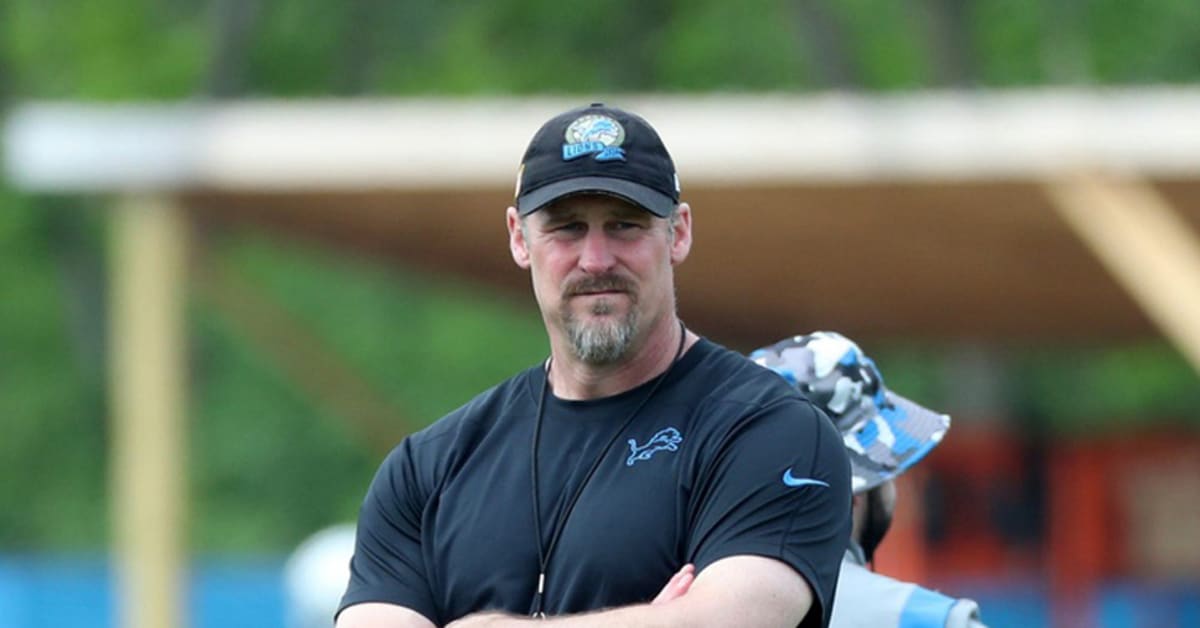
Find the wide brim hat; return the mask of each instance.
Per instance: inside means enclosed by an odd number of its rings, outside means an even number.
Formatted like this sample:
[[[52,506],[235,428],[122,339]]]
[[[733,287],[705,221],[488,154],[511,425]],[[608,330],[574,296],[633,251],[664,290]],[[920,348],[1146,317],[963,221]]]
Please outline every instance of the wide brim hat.
[[[750,356],[756,363],[771,369],[782,376],[829,415],[842,435],[851,465],[853,493],[863,493],[899,476],[918,462],[941,442],[951,423],[950,416],[929,409],[887,389],[879,370],[854,342],[835,332],[817,332],[806,335],[792,337],[753,352]]]

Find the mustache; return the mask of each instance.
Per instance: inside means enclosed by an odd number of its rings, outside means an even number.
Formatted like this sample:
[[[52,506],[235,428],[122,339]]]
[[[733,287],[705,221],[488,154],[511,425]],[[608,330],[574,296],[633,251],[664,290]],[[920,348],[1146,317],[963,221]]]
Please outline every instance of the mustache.
[[[632,282],[618,275],[612,274],[588,276],[567,284],[563,294],[568,297],[586,293],[609,291],[633,292]]]

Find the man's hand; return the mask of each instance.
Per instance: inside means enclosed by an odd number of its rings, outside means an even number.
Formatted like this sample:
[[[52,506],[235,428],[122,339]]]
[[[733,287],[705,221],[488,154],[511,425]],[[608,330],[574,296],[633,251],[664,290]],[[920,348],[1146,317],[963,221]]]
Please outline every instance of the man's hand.
[[[682,567],[668,582],[650,604],[655,605],[664,604],[679,598],[686,594],[690,588],[695,576],[695,568],[693,564],[687,564]]]
[[[698,626],[743,626],[768,628],[797,625],[813,607],[813,593],[805,580],[788,565],[774,559],[748,555],[740,555],[717,560],[701,574],[693,578],[693,568],[686,566],[667,583],[653,602],[591,612],[538,619],[493,612],[474,614],[450,623],[446,628],[531,628],[538,626],[565,628],[639,628],[649,626],[693,627]]]

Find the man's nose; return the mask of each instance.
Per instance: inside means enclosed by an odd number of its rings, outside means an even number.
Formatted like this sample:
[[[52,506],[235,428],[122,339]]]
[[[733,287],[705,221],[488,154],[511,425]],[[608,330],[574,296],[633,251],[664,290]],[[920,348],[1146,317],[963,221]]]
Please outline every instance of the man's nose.
[[[591,273],[604,272],[611,269],[615,262],[607,236],[602,229],[590,229],[583,241],[579,264],[584,271]]]

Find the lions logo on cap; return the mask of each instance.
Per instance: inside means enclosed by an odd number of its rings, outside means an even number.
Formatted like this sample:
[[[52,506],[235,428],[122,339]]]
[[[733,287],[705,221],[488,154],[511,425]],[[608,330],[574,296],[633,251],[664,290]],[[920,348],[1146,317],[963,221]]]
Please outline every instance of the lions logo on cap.
[[[567,126],[565,134],[565,142],[562,147],[562,159],[567,161],[595,153],[595,161],[604,161],[625,160],[625,152],[621,147],[625,138],[625,131],[621,124],[611,117],[595,114],[588,114],[577,119]]]

